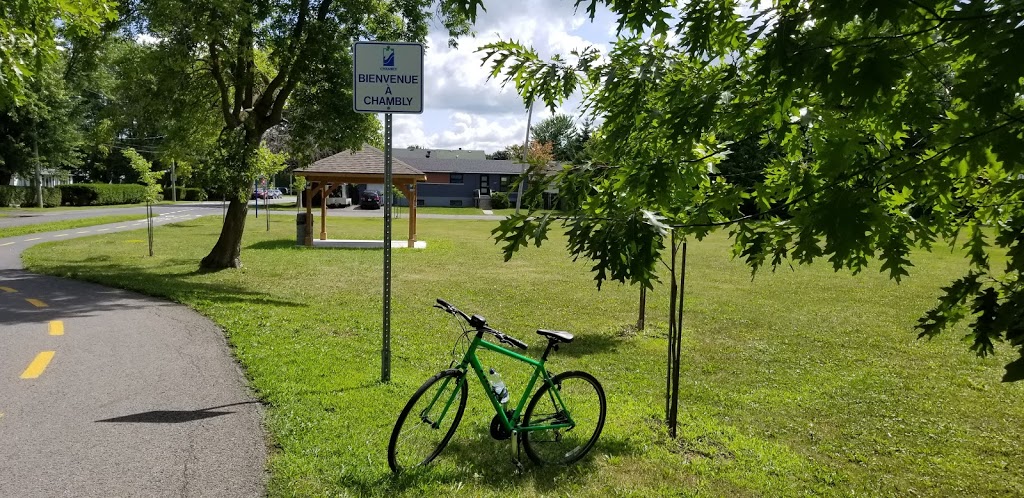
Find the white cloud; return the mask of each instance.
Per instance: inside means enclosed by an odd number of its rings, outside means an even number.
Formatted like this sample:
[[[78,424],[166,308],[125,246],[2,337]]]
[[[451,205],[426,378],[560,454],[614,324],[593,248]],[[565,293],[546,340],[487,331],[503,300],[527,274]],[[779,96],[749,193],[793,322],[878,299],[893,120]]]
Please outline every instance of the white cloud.
[[[585,11],[574,14],[573,2],[558,0],[527,0],[520,2],[484,2],[489,11],[480,14],[474,29],[478,34],[475,38],[460,39],[457,50],[447,47],[447,33],[437,29],[430,34],[424,63],[425,111],[420,117],[396,116],[394,143],[398,146],[418,145],[435,148],[462,148],[484,149],[491,153],[513,143],[522,142],[526,124],[526,105],[511,84],[503,89],[499,80],[488,80],[490,68],[481,66],[482,53],[475,52],[479,47],[495,41],[512,39],[536,49],[543,59],[558,53],[568,57],[570,51],[595,44],[606,54],[610,38],[603,29],[610,14],[599,6],[598,17],[593,24]],[[575,114],[581,98],[577,95],[561,106],[560,111]],[[535,108],[534,124],[549,113],[539,103]]]
[[[145,45],[154,45],[164,40],[147,33],[141,33],[135,36],[135,40],[139,43]]]
[[[398,147],[405,147],[413,145],[429,148],[456,149],[461,147],[467,149],[481,149],[491,152],[502,149],[511,144],[521,142],[524,137],[526,125],[526,114],[493,117],[463,112],[450,112],[445,120],[447,126],[442,129],[429,130],[424,124],[424,118],[415,115],[394,117],[394,134],[393,143]]]

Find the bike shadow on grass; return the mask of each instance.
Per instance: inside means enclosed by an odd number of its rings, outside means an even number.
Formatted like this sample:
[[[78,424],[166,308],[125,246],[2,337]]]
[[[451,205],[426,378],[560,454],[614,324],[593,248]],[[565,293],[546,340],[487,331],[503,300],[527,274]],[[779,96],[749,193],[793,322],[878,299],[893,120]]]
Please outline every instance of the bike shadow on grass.
[[[581,460],[569,466],[540,466],[529,460],[525,450],[521,450],[520,459],[522,470],[517,467],[512,458],[511,441],[495,441],[486,432],[486,428],[475,427],[470,430],[459,430],[453,439],[434,463],[422,468],[413,469],[396,475],[389,472],[377,480],[345,479],[343,484],[346,488],[358,490],[360,495],[404,493],[408,491],[428,489],[433,485],[457,485],[461,483],[471,483],[475,486],[483,486],[497,492],[525,491],[529,493],[544,494],[554,493],[565,486],[572,487],[589,481],[599,470],[602,462],[612,457],[639,453],[643,450],[628,440],[603,434],[593,449]]]
[[[552,358],[561,357],[573,357],[571,358],[590,356],[597,354],[614,353],[618,351],[619,346],[627,340],[623,337],[597,333],[582,333],[576,335],[572,343],[560,345],[558,352],[553,354]]]

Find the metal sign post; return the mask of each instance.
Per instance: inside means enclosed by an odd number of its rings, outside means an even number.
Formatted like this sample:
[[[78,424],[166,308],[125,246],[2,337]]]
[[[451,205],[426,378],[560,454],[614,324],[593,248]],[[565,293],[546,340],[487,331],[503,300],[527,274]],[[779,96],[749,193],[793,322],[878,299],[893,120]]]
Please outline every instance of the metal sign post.
[[[382,368],[381,378],[382,382],[390,382],[390,312],[391,304],[392,234],[392,134],[392,113],[385,113],[384,152],[385,161],[384,176],[384,214],[383,301],[383,325]]]
[[[423,88],[422,81],[423,59],[423,45],[418,43],[372,42],[356,42],[353,48],[354,76],[353,107],[356,112],[367,113],[384,113],[384,227],[382,349],[381,382],[391,382],[391,341],[390,320],[391,308],[392,228],[393,187],[392,170],[392,113],[423,113]]]

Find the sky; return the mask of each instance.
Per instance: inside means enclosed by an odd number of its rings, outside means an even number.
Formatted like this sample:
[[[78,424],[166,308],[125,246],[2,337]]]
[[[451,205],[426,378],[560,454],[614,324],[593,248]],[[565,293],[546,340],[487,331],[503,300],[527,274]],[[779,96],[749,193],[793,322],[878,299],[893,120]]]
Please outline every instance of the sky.
[[[607,53],[615,33],[615,17],[601,4],[593,23],[583,8],[577,13],[571,0],[527,0],[519,1],[485,0],[486,12],[481,12],[474,27],[477,36],[460,39],[457,49],[448,48],[447,33],[440,25],[432,28],[427,40],[424,58],[424,110],[422,114],[394,114],[394,147],[418,146],[435,149],[482,149],[490,153],[524,141],[527,117],[526,105],[511,84],[503,89],[499,80],[487,81],[489,67],[481,67],[482,54],[475,52],[481,46],[495,41],[513,39],[526,46],[533,46],[544,59],[556,54],[569,55],[570,51],[592,45]],[[578,95],[562,105],[558,111],[576,115],[580,99]],[[539,104],[534,109],[532,125],[553,114]]]

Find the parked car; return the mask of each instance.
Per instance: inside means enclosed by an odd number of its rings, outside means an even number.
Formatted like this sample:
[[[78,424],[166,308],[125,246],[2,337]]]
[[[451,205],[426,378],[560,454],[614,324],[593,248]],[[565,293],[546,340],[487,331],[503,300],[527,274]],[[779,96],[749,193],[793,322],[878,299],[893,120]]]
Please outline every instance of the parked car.
[[[360,209],[380,209],[382,201],[381,193],[377,191],[372,191],[368,190],[363,192],[360,197]]]
[[[280,189],[276,188],[271,188],[270,187],[268,196],[269,195],[271,199],[278,199],[282,197],[283,197],[283,195]]]

